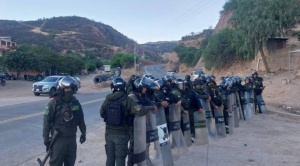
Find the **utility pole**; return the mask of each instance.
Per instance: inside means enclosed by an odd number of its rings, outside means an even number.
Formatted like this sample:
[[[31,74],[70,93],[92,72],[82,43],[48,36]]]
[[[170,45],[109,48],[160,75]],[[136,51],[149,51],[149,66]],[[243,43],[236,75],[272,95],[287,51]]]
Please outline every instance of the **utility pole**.
[[[136,73],[136,42],[134,45],[134,69]]]

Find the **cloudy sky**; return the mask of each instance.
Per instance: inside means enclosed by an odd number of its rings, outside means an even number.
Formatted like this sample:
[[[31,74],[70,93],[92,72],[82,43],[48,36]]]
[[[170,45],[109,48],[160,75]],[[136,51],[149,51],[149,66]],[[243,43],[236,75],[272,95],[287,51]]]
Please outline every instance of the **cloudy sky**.
[[[182,36],[184,36],[193,32],[199,32],[211,26],[215,27],[218,21],[220,15],[219,14],[226,0],[83,0],[51,0],[46,1],[38,0],[0,0],[1,9],[0,10],[0,20],[20,20],[25,21],[32,20],[36,20],[40,18],[48,18],[62,16],[79,16],[94,20],[111,26],[125,35],[141,44],[142,43],[157,41],[163,41],[180,40]]]

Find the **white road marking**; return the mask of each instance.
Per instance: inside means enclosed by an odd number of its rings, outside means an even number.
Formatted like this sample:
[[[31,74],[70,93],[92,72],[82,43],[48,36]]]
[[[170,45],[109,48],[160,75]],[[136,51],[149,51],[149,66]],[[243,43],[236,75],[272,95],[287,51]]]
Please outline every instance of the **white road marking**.
[[[44,114],[44,112],[37,112],[39,113],[35,113],[21,116],[17,117],[4,120],[2,120],[1,119],[0,124],[2,124],[14,121],[25,119],[38,116]],[[100,99],[95,100],[84,102],[80,105],[85,105],[101,101],[105,99],[106,98],[102,98]]]

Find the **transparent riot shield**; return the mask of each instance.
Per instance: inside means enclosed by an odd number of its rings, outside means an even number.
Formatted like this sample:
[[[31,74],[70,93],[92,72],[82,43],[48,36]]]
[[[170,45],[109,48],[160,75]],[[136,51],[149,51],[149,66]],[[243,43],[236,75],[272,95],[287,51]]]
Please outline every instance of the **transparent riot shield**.
[[[159,140],[158,138],[160,148],[156,151],[157,153],[156,158],[160,159],[162,161],[163,165],[164,166],[174,166],[174,163],[170,145],[168,128],[167,126],[164,107],[160,106],[159,108],[158,106],[158,110],[155,115],[156,115],[157,128],[158,134]]]
[[[254,91],[252,91],[254,90],[250,91],[251,100],[250,98],[251,105],[250,103],[251,112],[252,116],[255,116],[256,112],[255,111],[254,98]]]
[[[190,147],[192,145],[191,136],[190,125],[189,114],[187,113],[183,113],[182,116],[183,122],[182,129],[184,136],[185,141],[187,146]]]
[[[224,107],[223,106],[216,109],[214,109],[215,118],[216,126],[216,130],[219,137],[224,138],[226,137],[225,123],[224,118],[223,111]]]
[[[233,111],[234,117],[233,115],[234,119],[234,127],[237,128],[239,127],[239,119],[240,121],[239,114],[239,109],[237,105],[237,97],[236,93],[232,93],[233,99]]]
[[[133,163],[138,165],[141,166],[146,166],[146,117],[145,115],[143,116],[136,116],[134,119],[134,139],[133,156]]]
[[[194,119],[195,135],[194,144],[198,146],[200,145],[204,145],[208,144],[208,132],[206,124],[206,117],[205,112],[199,113],[201,112],[197,111],[195,112],[194,113]]]
[[[246,120],[251,119],[252,115],[253,115],[251,107],[251,93],[247,91],[245,93],[245,105],[244,103],[245,111],[245,116]]]
[[[256,98],[258,105],[260,108],[262,112],[263,113],[267,113],[268,111],[265,105],[264,99],[263,99],[262,95],[256,95]]]
[[[149,112],[146,117],[147,117],[146,122],[146,131],[147,129],[146,138],[147,146],[146,157],[146,161],[147,165],[162,165],[162,158],[158,156],[151,156],[149,152],[149,147],[151,142],[152,143],[154,144],[154,148],[156,151],[156,155],[157,153],[157,151],[160,151],[159,140],[157,125],[156,118],[155,114],[153,112]]]
[[[218,136],[216,132],[215,120],[213,116],[212,117],[212,112],[210,104],[208,101],[203,101],[205,100],[200,99],[201,104],[205,112],[206,120],[206,124],[208,132],[208,135],[210,139],[215,138],[219,137]]]
[[[173,142],[172,143],[173,147],[172,149],[173,155],[173,159],[178,159],[180,155],[181,155],[187,152],[188,150],[185,140],[182,133],[180,125],[181,117],[181,112],[180,107],[178,107],[174,104],[170,104],[169,107],[169,125],[170,133],[172,137],[172,141],[175,141]]]
[[[234,103],[233,99],[233,95],[231,94],[230,94],[226,96],[227,100],[228,112],[228,122],[229,134],[232,135],[233,133],[234,120],[233,117],[233,101]]]
[[[239,109],[239,113],[240,117],[239,115],[240,120],[245,120],[244,115],[244,111],[242,103],[240,99],[242,99],[240,97],[240,93],[238,92],[236,92],[237,100],[237,106]]]

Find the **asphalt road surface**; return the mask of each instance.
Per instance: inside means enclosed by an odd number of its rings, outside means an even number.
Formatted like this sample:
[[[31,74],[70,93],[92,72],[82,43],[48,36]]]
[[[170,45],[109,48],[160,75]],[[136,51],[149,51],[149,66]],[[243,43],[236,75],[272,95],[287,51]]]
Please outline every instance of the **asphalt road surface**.
[[[29,160],[36,157],[45,152],[45,147],[43,144],[42,134],[43,114],[46,106],[50,99],[44,97],[45,99],[41,101],[30,102],[21,104],[17,104],[1,107],[0,108],[0,153],[0,166],[9,166],[18,165]],[[105,97],[109,92],[105,92],[89,93],[76,94],[76,96],[81,103],[83,108],[88,132],[104,124],[102,118],[100,118],[99,111],[101,105]],[[78,132],[78,136],[80,136],[80,132]]]

